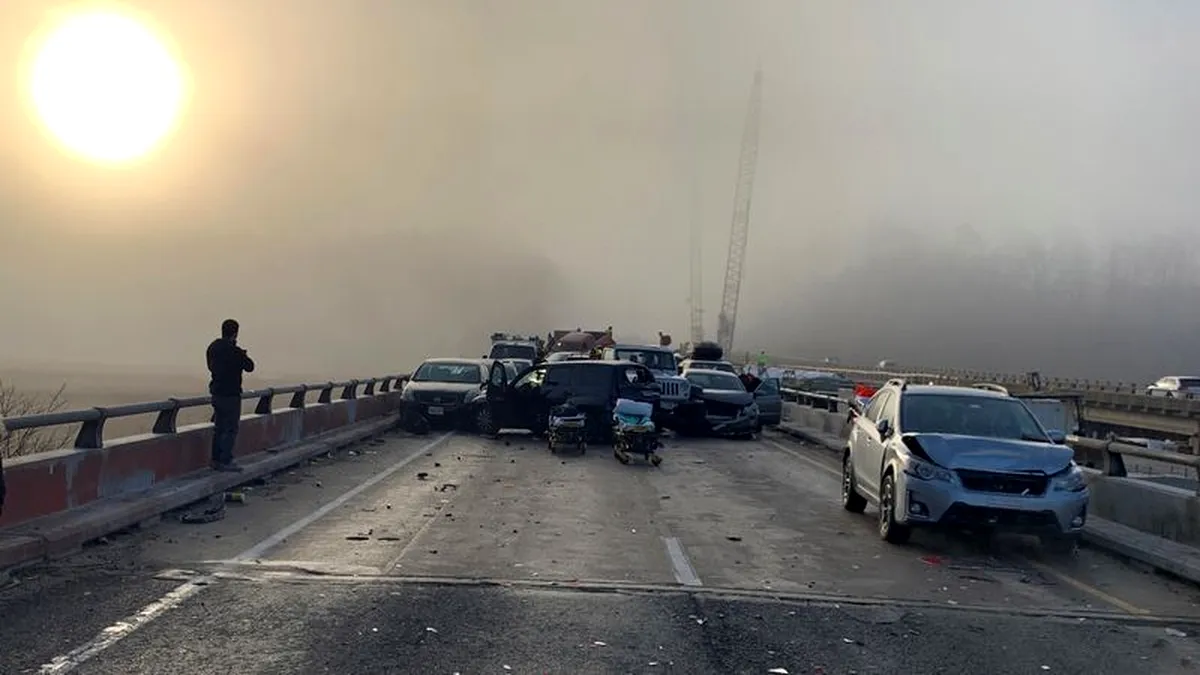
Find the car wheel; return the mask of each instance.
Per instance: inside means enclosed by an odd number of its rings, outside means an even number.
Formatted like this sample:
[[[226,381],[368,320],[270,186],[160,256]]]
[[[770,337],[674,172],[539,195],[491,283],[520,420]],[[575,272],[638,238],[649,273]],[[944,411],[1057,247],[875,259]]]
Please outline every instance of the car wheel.
[[[1078,534],[1062,534],[1058,535],[1053,535],[1042,539],[1043,546],[1053,555],[1067,557],[1073,557],[1077,554],[1080,537]]]
[[[477,410],[474,417],[474,423],[476,431],[482,435],[491,436],[496,434],[499,430],[494,428],[494,424],[489,406],[484,405]]]
[[[842,488],[842,502],[844,510],[854,513],[863,513],[867,505],[867,501],[862,495],[858,493],[855,480],[852,461],[849,453],[846,453],[843,463]]]
[[[886,473],[883,479],[880,493],[879,516],[879,524],[878,529],[880,537],[889,543],[896,544],[903,544],[907,542],[911,534],[911,529],[896,522],[895,517],[896,489],[894,476],[890,473]]]

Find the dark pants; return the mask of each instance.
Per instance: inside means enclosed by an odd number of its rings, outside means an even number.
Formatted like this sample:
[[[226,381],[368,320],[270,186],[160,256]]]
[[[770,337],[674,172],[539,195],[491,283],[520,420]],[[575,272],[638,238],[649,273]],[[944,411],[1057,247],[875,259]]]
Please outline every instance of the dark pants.
[[[241,412],[241,398],[237,396],[212,396],[213,415],[212,420],[214,427],[212,450],[212,462],[219,464],[229,464],[233,462],[233,453],[238,430]]]

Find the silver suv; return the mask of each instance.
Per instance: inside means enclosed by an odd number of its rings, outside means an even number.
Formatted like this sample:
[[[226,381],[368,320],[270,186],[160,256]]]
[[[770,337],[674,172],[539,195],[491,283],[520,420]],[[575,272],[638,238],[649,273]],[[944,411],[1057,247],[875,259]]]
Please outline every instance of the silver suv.
[[[845,510],[861,514],[870,500],[879,506],[878,534],[888,542],[900,544],[906,542],[914,526],[956,526],[989,533],[997,528],[1041,534],[1043,542],[1060,551],[1073,551],[1086,519],[1089,496],[1087,483],[1060,431],[1047,431],[1022,401],[993,386],[957,387],[906,384],[903,380],[892,380],[879,390],[853,419],[843,462],[842,500]]]
[[[663,410],[670,411],[680,405],[689,401],[691,393],[691,386],[688,380],[678,374],[674,352],[669,348],[657,346],[619,344],[604,349],[602,359],[607,360],[632,361],[644,365],[652,371],[661,391],[660,404]]]

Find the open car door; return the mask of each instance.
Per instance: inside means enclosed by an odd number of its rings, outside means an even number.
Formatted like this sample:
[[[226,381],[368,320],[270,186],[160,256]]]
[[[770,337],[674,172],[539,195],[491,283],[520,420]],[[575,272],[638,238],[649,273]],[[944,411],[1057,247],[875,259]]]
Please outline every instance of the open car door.
[[[492,428],[489,433],[498,433],[502,428],[512,428],[514,396],[510,386],[508,369],[502,361],[494,361],[491,365],[486,391],[487,404],[490,413]]]
[[[780,380],[776,378],[767,378],[760,381],[753,392],[755,399],[760,411],[760,419],[763,425],[776,425],[781,422],[782,412],[782,400],[780,386]]]

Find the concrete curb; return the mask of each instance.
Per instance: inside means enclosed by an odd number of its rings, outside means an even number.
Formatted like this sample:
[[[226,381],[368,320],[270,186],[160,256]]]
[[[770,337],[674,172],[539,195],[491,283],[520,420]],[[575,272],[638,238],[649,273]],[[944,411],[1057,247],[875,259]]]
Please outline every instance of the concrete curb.
[[[1140,562],[1190,582],[1200,584],[1200,550],[1168,539],[1144,532],[1095,516],[1090,516],[1082,534],[1084,542],[1091,546]],[[844,446],[844,441],[785,422],[776,427],[780,432],[826,450],[840,453]]]
[[[295,443],[240,458],[245,471],[234,474],[202,470],[159,485],[148,491],[100,501],[79,508],[48,516],[0,532],[0,570],[70,554],[87,542],[295,465],[322,454],[355,444],[393,428],[397,419],[393,414]]]

